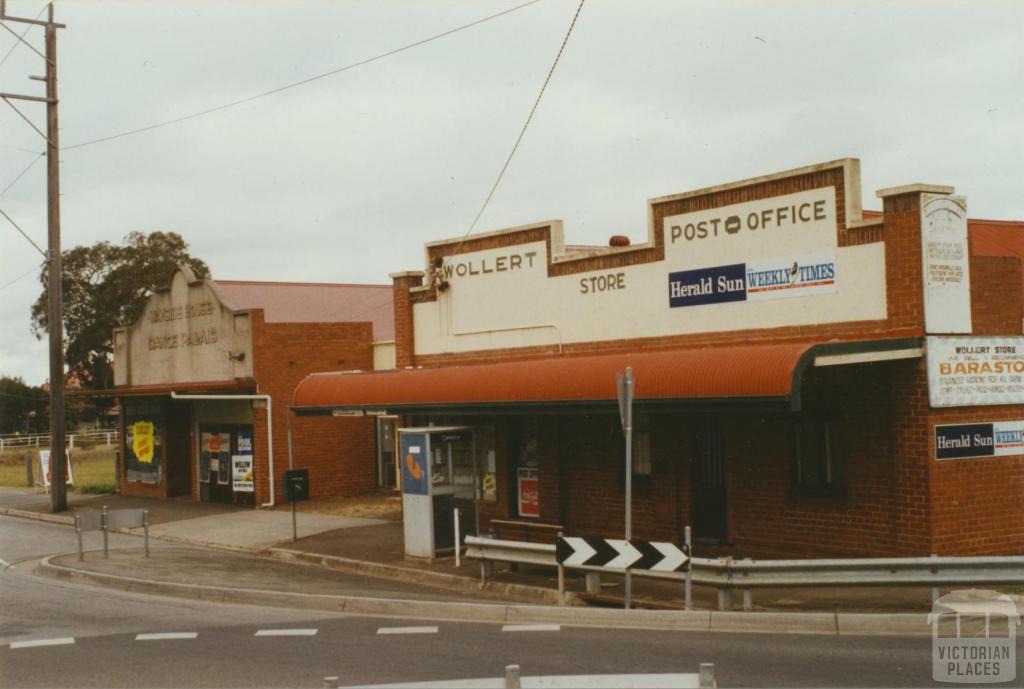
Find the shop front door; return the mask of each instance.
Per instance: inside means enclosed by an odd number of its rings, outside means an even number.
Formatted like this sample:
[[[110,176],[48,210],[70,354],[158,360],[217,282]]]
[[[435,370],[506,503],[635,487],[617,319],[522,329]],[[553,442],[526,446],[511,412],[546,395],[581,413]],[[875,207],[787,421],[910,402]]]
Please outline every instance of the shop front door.
[[[719,421],[706,417],[698,421],[693,440],[692,522],[695,538],[718,541],[725,541],[727,537],[727,520],[725,478],[724,439]]]
[[[232,492],[230,471],[232,434],[229,427],[200,426],[199,467],[200,500],[207,502],[232,502]]]
[[[397,418],[393,417],[378,417],[377,423],[378,473],[378,485],[382,488],[396,489],[397,474],[395,460],[395,430]]]

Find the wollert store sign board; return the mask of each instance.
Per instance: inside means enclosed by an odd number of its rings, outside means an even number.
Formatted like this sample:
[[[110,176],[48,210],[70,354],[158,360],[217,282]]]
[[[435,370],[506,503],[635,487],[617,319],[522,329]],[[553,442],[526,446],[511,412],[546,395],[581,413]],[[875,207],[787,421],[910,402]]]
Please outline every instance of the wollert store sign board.
[[[995,338],[975,337],[927,337],[927,354],[930,404],[935,407],[1016,404],[1024,404],[1024,337]]]
[[[1024,454],[1024,420],[935,426],[936,460],[1019,455]]]

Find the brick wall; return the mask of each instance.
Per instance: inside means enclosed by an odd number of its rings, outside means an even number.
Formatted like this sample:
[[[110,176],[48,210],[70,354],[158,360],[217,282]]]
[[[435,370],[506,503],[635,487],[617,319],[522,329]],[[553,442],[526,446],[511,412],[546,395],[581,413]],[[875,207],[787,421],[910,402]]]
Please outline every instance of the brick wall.
[[[287,427],[295,386],[310,373],[339,370],[373,370],[372,323],[266,323],[262,309],[252,310],[253,370],[261,394],[270,394],[273,399],[273,431],[276,501],[282,501],[281,476],[288,465]],[[376,462],[375,422],[374,418],[292,417],[292,430],[294,467],[310,469],[311,498],[362,495],[372,491],[375,484]],[[256,409],[254,415],[255,488],[258,503],[269,500],[266,410]]]
[[[757,556],[835,555],[840,556],[956,554],[1024,552],[1024,461],[1023,457],[935,461],[934,424],[1024,418],[1022,406],[933,409],[929,406],[926,363],[923,359],[808,370],[801,385],[829,389],[842,413],[839,424],[846,441],[846,492],[842,496],[804,495],[790,488],[791,416],[788,412],[726,414],[715,417],[724,426],[728,546],[717,550]],[[916,192],[886,196],[879,224],[847,229],[842,171],[838,168],[653,205],[653,247],[550,263],[551,227],[539,226],[429,247],[430,258],[546,240],[549,250],[549,276],[639,264],[664,258],[663,217],[830,185],[837,187],[837,241],[840,246],[884,242],[887,312],[884,320],[564,344],[562,356],[759,342],[812,342],[917,337],[925,335],[920,232],[920,195]],[[540,419],[541,521],[564,524],[570,534],[622,535],[624,479],[622,437],[615,415],[562,415]],[[652,476],[635,479],[633,523],[636,537],[681,540],[684,526],[691,523],[692,436],[704,417],[682,412],[652,417]],[[972,314],[975,335],[1019,335],[1022,331],[1021,261],[1014,258],[971,257]],[[400,367],[476,364],[559,355],[557,346],[540,346],[416,356],[411,322],[413,304],[437,298],[431,290],[408,291],[415,284],[404,278],[395,280],[396,324]],[[499,502],[481,508],[482,519],[513,516],[515,458],[506,442],[522,419],[502,418],[498,423]]]
[[[1020,258],[1010,257],[970,256],[972,329],[974,335],[999,335],[1022,334],[1022,293],[1020,288],[1022,265]]]
[[[945,555],[1024,554],[1024,457],[1018,456],[935,460],[934,425],[984,422],[1006,420],[1024,420],[1024,405],[1002,405],[1000,406],[932,409],[927,416],[924,438],[930,460],[931,475],[930,492],[932,507],[931,534],[934,552]]]

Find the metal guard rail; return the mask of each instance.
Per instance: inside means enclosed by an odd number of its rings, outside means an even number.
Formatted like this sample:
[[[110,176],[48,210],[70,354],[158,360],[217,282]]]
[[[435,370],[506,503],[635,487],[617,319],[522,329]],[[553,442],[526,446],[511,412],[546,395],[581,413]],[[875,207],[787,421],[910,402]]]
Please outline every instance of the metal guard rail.
[[[718,588],[720,607],[731,608],[732,590],[737,589],[744,591],[744,609],[751,608],[751,589],[770,587],[920,586],[929,587],[988,584],[1024,584],[1024,556],[934,557],[796,560],[735,560],[731,558],[691,558],[691,573],[632,570],[632,576],[685,582],[687,578],[693,583]],[[466,536],[466,556],[486,562],[498,561],[559,567],[553,545],[504,541],[482,537]],[[599,573],[622,574],[626,570],[581,566],[571,568]]]

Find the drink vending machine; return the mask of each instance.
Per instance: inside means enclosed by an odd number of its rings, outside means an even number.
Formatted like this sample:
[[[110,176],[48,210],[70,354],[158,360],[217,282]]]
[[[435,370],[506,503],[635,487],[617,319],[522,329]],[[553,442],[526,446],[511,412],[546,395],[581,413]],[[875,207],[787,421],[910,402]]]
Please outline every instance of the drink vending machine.
[[[455,550],[453,512],[456,499],[476,500],[478,483],[472,428],[451,426],[446,427],[399,428],[402,481],[405,554],[412,557],[432,558]]]

